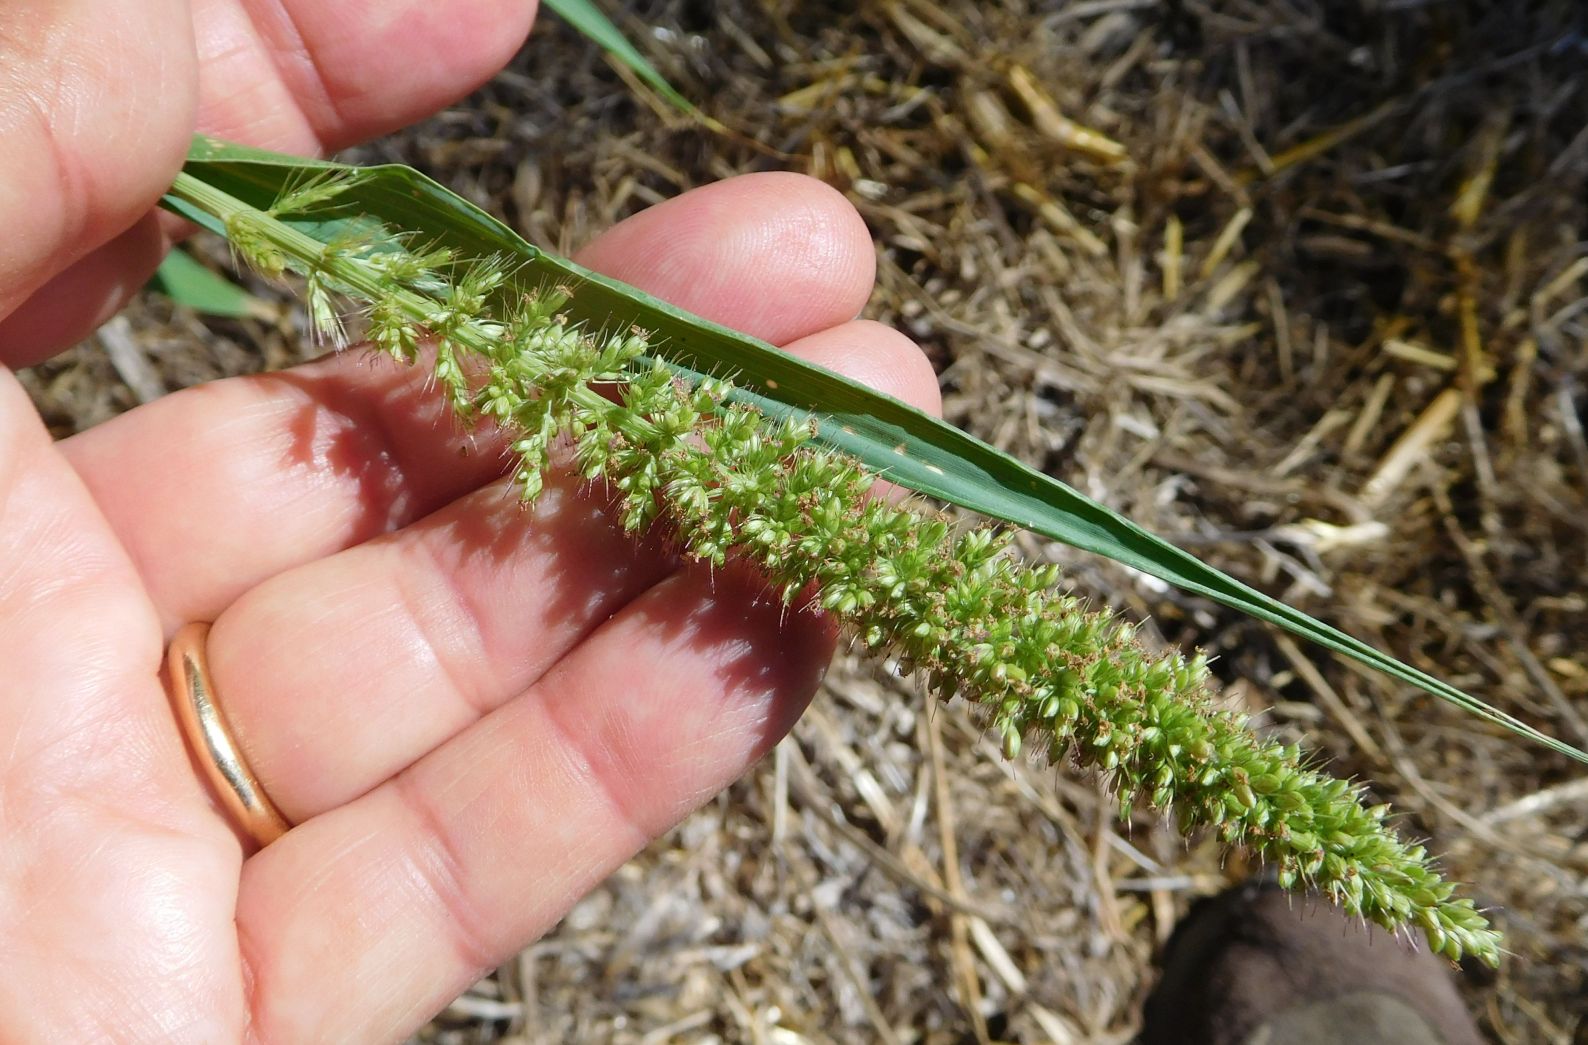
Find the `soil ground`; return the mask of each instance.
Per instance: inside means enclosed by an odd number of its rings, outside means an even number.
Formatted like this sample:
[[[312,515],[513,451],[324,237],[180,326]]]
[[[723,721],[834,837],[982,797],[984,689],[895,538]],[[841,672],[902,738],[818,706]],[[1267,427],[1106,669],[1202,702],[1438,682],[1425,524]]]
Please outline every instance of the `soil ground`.
[[[1236,575],[1578,745],[1588,741],[1588,448],[1582,422],[1588,395],[1588,18],[1576,2],[1130,0],[777,4],[764,0],[631,3],[621,22],[676,85],[736,133],[716,134],[631,90],[595,50],[548,15],[513,66],[456,109],[350,157],[412,162],[560,253],[635,210],[713,179],[770,167],[810,172],[847,192],[875,232],[881,279],[869,313],[917,337],[940,371],[949,418]],[[469,992],[420,1035],[425,1041],[1129,1041],[1162,943],[1190,902],[1253,870],[1144,812],[1120,820],[1093,782],[1067,767],[1005,765],[961,708],[930,709],[907,683],[845,656],[809,716],[767,762],[612,878],[547,937]],[[1487,1033],[1500,1042],[1570,1042],[1588,1013],[1588,785],[1581,768],[1210,604],[1062,548],[1027,540],[1025,552],[1065,563],[1076,588],[1175,642],[1211,651],[1231,702],[1391,802],[1506,929],[1512,953],[1497,974],[1458,972]],[[216,322],[146,297],[87,345],[25,376],[52,425],[65,434],[183,384],[295,362],[315,353],[291,299],[261,286],[274,318]]]

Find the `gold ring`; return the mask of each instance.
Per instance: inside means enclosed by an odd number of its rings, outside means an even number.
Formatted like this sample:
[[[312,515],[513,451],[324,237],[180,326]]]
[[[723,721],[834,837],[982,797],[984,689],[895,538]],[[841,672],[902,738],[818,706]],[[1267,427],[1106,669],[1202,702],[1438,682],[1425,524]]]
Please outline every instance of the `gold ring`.
[[[213,791],[239,828],[262,848],[280,837],[290,826],[242,758],[224,715],[207,668],[205,652],[209,623],[191,623],[181,627],[170,644],[167,661],[175,712],[189,747]]]

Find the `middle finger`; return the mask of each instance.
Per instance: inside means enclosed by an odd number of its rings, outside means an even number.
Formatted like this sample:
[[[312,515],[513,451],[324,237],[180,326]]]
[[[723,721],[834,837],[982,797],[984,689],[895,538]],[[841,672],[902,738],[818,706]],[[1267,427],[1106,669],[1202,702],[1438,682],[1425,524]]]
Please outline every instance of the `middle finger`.
[[[189,620],[211,620],[248,589],[278,573],[398,529],[501,474],[505,462],[492,442],[469,454],[421,370],[343,355],[289,371],[219,382],[177,393],[78,435],[62,445],[139,568],[169,634]],[[692,191],[631,218],[599,238],[581,255],[581,261],[716,321],[781,344],[854,317],[871,291],[874,253],[865,225],[841,195],[822,183],[798,175],[771,173],[740,177]]]

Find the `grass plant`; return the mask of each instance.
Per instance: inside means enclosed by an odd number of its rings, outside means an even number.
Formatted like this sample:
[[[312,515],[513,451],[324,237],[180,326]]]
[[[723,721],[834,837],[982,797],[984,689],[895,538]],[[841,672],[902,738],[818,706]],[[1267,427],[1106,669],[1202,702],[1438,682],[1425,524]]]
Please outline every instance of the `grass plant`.
[[[1063,590],[1057,568],[1023,566],[1008,551],[1008,534],[989,527],[961,528],[931,509],[898,505],[868,495],[879,476],[855,458],[819,441],[816,424],[797,415],[775,417],[739,398],[731,380],[702,374],[686,379],[659,357],[650,330],[632,326],[605,329],[571,320],[566,309],[579,287],[550,285],[513,295],[514,265],[499,254],[472,256],[369,221],[351,222],[336,236],[317,238],[287,219],[339,207],[349,179],[322,173],[259,208],[185,176],[172,195],[211,217],[243,259],[268,276],[300,275],[310,316],[322,334],[341,343],[345,302],[362,315],[372,345],[408,365],[432,358],[436,387],[462,421],[494,423],[512,435],[515,482],[524,501],[533,503],[560,447],[592,486],[618,499],[625,527],[639,533],[663,526],[680,549],[694,560],[721,566],[731,558],[752,562],[792,607],[824,609],[874,653],[895,657],[937,696],[972,701],[1011,759],[1033,748],[1054,761],[1073,759],[1100,772],[1118,799],[1171,811],[1184,830],[1202,826],[1272,862],[1285,886],[1317,888],[1346,910],[1394,930],[1419,928],[1440,954],[1498,962],[1500,938],[1481,913],[1434,869],[1424,848],[1400,839],[1386,823],[1387,806],[1366,806],[1362,789],[1312,768],[1296,747],[1259,739],[1243,717],[1215,705],[1204,657],[1149,653],[1130,624],[1087,608]]]

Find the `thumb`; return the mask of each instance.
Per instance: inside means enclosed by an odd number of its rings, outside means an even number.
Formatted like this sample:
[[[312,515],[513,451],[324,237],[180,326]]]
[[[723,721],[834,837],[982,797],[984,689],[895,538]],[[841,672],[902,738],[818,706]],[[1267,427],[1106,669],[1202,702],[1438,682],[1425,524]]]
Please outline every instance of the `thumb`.
[[[152,267],[161,247],[156,229],[146,216],[179,169],[193,128],[197,76],[191,17],[185,0],[6,0],[0,7],[0,231],[0,364],[20,366],[37,360],[24,356],[25,346],[11,344],[3,321],[54,275],[112,239],[119,248],[111,253],[135,269]],[[59,303],[77,313],[109,307],[109,301]]]

